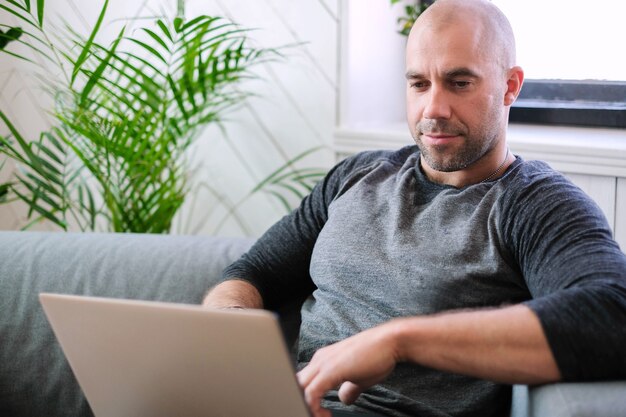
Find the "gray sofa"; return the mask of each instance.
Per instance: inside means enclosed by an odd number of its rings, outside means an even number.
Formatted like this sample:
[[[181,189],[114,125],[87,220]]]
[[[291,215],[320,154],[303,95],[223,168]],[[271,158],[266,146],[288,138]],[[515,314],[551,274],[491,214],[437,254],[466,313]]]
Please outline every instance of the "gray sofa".
[[[206,290],[219,276],[221,270],[249,247],[253,241],[246,239],[157,235],[0,232],[0,415],[9,417],[38,416],[58,417],[91,416],[91,412],[44,317],[37,298],[39,292],[53,292],[198,304]],[[605,416],[626,416],[626,382],[556,384],[531,388],[515,386],[512,414],[516,417]],[[280,313],[287,338],[293,340],[298,321],[297,306],[291,306]]]

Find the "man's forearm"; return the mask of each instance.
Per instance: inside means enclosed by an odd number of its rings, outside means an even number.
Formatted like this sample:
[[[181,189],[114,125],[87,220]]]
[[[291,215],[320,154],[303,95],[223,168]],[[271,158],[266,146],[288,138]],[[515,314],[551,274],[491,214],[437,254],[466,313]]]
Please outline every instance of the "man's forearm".
[[[417,363],[441,370],[475,376],[480,378],[510,383],[521,383],[528,384],[552,382],[560,379],[560,374],[538,318],[532,310],[522,304],[498,309],[448,313],[434,316],[402,319],[389,323],[395,333],[398,360]]]
[[[386,378],[393,370],[398,362],[410,362],[437,369],[507,383],[522,383],[526,384],[545,383],[560,380],[560,374],[538,318],[529,308],[523,304],[499,309],[444,313],[439,315],[396,319],[319,350],[314,355],[309,364],[298,373],[298,379],[304,391],[306,400],[314,416],[328,416],[321,408],[320,402],[325,392],[339,386],[339,398],[346,403],[354,402],[362,391]]]
[[[258,290],[251,284],[246,281],[236,279],[223,282],[210,289],[203,301],[202,305],[211,308],[248,308],[263,309],[263,300]]]

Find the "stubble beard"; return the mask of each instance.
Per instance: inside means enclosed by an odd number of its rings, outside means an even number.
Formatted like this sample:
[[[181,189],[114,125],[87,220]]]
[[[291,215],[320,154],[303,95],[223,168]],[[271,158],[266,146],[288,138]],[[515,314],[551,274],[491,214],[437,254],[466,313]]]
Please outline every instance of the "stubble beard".
[[[436,171],[445,172],[453,172],[462,170],[476,162],[495,147],[497,134],[489,129],[483,129],[475,135],[470,134],[468,129],[464,126],[460,124],[444,120],[427,119],[419,122],[416,126],[413,135],[414,140],[420,151],[421,155],[429,166]],[[459,136],[463,142],[460,146],[454,146],[454,149],[447,145],[436,145],[428,146],[424,144],[421,138],[423,134],[431,134],[434,133],[444,134],[454,136]]]

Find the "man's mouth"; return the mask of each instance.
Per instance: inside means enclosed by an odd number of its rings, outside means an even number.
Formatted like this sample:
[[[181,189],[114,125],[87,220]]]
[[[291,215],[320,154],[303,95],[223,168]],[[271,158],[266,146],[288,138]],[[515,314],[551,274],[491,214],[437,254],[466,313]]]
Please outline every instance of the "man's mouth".
[[[430,132],[432,133],[422,133],[422,140],[429,144],[434,145],[443,145],[458,139],[459,135],[455,133]]]
[[[425,136],[428,136],[434,138],[439,138],[454,137],[458,136],[457,134],[447,133],[424,133]]]

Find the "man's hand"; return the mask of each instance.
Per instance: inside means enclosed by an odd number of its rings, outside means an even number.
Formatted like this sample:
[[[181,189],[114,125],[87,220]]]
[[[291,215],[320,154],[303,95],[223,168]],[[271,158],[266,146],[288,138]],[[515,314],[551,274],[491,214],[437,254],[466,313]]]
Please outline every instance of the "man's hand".
[[[251,284],[242,280],[232,280],[223,282],[219,284],[210,290],[203,301],[202,305],[208,308],[222,309],[235,308],[244,308],[263,309],[263,300],[258,290]]]
[[[338,343],[328,346],[317,351],[308,365],[297,374],[298,380],[304,391],[305,399],[314,417],[330,417],[330,412],[321,408],[321,399],[328,390],[339,387],[339,397],[343,403],[350,404],[354,402],[363,391],[371,386],[384,380],[393,370],[398,360],[393,332],[393,322],[365,331]]]

